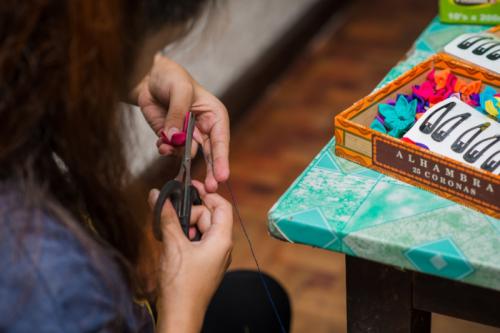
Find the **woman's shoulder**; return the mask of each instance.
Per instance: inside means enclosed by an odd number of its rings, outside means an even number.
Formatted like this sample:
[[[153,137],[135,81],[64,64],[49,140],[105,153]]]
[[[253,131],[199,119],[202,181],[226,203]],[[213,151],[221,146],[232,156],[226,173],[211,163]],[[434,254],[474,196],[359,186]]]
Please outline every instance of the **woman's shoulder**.
[[[11,327],[8,331],[17,332],[31,331],[46,332],[119,331],[134,330],[132,299],[118,267],[98,246],[87,246],[93,240],[89,237],[82,239],[71,230],[70,222],[62,220],[39,205],[34,205],[28,202],[22,192],[14,187],[0,186],[0,272],[0,314],[0,327]]]

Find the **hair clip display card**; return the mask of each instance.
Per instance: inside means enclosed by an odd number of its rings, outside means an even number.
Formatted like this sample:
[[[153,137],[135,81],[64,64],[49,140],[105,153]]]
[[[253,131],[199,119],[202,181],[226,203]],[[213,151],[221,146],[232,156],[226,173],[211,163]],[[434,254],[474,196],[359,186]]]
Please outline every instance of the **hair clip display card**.
[[[465,34],[461,35],[445,46],[444,51],[452,55],[470,62],[500,75],[500,36],[492,33],[483,33],[481,34]]]
[[[499,163],[500,159],[500,124],[495,120],[487,116],[455,97],[451,97],[435,105],[426,111],[406,134],[403,138],[411,141],[434,152],[455,160],[496,174],[500,173]]]

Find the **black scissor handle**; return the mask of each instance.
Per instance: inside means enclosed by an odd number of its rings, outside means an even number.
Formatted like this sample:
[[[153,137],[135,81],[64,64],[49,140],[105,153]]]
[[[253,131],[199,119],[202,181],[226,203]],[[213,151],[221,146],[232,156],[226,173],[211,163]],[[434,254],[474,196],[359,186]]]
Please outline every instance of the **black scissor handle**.
[[[202,201],[196,188],[192,185],[189,187],[190,195],[189,194],[190,201],[186,208],[187,208],[187,214],[182,216],[182,204],[184,187],[183,183],[176,180],[169,180],[163,187],[160,192],[153,211],[153,234],[158,241],[162,241],[161,218],[162,209],[166,201],[170,200],[176,212],[183,231],[186,236],[188,236],[191,211],[191,205],[201,205]],[[198,240],[202,237],[198,230],[194,240]]]

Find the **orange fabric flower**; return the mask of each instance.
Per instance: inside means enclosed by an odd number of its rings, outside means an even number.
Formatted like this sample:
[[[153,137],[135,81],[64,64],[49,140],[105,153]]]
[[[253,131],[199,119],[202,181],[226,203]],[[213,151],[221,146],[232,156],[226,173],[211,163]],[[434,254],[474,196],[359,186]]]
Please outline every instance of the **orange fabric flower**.
[[[437,90],[442,89],[446,86],[448,80],[448,76],[449,76],[451,72],[450,69],[444,69],[446,70],[436,71],[434,74],[434,79],[436,84],[436,88]]]
[[[464,80],[458,79],[456,84],[455,86],[456,92],[459,92],[467,95],[476,94],[480,92],[482,83],[480,80],[472,81],[467,84],[463,81]],[[464,83],[461,83],[459,88],[457,91],[457,86],[459,86],[459,81],[461,81]]]
[[[472,94],[477,94],[481,91],[482,82],[478,80],[467,83],[465,80],[458,78],[455,84],[454,91],[461,94],[461,99],[466,103],[474,106],[474,102],[470,99]]]

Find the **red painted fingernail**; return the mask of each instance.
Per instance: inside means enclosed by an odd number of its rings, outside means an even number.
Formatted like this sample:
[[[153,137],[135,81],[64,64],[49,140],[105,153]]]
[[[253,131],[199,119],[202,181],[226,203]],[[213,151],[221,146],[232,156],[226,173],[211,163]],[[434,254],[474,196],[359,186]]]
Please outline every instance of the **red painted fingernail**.
[[[160,130],[160,135],[163,142],[170,145],[178,147],[184,145],[186,140],[186,133],[182,132],[181,132],[176,128],[170,128],[167,134],[164,130]]]
[[[185,144],[186,138],[186,133],[182,132],[174,134],[173,134],[171,139],[170,141],[172,145],[178,147],[178,146],[182,146]]]

